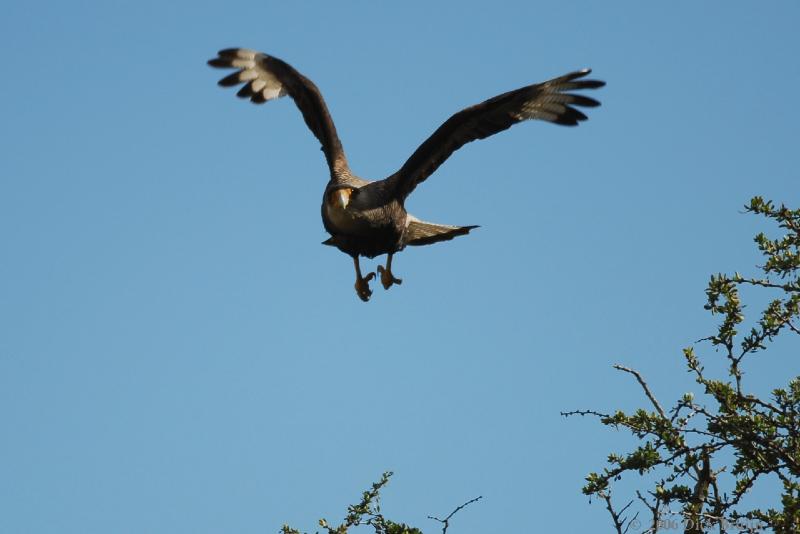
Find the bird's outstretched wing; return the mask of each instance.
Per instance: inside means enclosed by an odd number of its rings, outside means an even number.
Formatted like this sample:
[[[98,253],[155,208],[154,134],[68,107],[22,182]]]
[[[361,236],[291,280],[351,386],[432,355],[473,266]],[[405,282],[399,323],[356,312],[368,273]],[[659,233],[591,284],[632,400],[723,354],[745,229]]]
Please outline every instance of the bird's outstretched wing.
[[[429,176],[455,151],[467,143],[479,139],[483,139],[506,129],[519,122],[530,119],[539,119],[562,125],[574,126],[588,118],[575,106],[594,107],[601,105],[597,100],[568,91],[599,88],[605,85],[603,81],[582,79],[592,71],[586,68],[542,83],[528,86],[502,94],[456,113],[447,120],[427,139],[423,142],[399,170],[388,179],[396,195],[404,200],[417,185]]]
[[[321,144],[332,176],[348,171],[347,161],[333,122],[322,95],[314,83],[285,62],[277,58],[251,50],[239,48],[220,50],[217,57],[208,61],[209,66],[220,68],[237,68],[237,71],[221,79],[218,83],[222,87],[234,86],[245,83],[236,95],[242,98],[248,98],[254,103],[260,104],[287,95],[292,98],[300,110],[307,125]]]

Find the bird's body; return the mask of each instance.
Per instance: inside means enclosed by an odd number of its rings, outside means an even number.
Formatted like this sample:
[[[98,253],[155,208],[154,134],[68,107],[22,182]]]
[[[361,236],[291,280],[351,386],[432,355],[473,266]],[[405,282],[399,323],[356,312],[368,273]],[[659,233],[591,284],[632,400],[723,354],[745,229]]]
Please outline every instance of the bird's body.
[[[361,275],[358,257],[372,258],[384,254],[388,255],[386,267],[378,266],[382,284],[386,289],[402,282],[391,273],[392,255],[410,245],[427,245],[466,234],[477,226],[452,226],[424,222],[405,212],[406,197],[456,150],[468,142],[490,136],[526,119],[540,119],[564,125],[576,125],[587,117],[573,106],[598,106],[597,100],[565,91],[600,88],[605,82],[582,79],[590,70],[578,71],[549,81],[508,92],[456,113],[436,130],[412,155],[399,171],[383,180],[369,181],[358,177],[351,172],[333,122],[318,88],[287,63],[268,55],[245,49],[226,49],[208,63],[215,67],[240,69],[219,81],[222,86],[245,84],[237,94],[258,104],[287,94],[294,99],[308,126],[320,142],[330,170],[330,178],[323,195],[321,213],[324,226],[331,237],[322,243],[333,246],[353,257],[356,271],[356,292],[366,302],[371,294],[368,283],[376,274]]]
[[[399,251],[401,247],[402,235],[406,222],[407,214],[401,205],[387,194],[383,182],[369,182],[359,179],[353,179],[347,184],[339,184],[332,181],[326,188],[322,204],[322,217],[325,228],[332,237],[324,243],[334,246],[349,255],[357,255],[373,258],[379,255]]]
[[[322,217],[325,228],[332,237],[323,243],[331,245],[352,256],[374,257],[398,252],[408,245],[422,245],[448,239],[467,233],[476,226],[461,227],[426,223],[407,213],[401,201],[395,196],[385,180],[370,182],[353,176],[345,185],[331,180],[326,188],[322,204]]]

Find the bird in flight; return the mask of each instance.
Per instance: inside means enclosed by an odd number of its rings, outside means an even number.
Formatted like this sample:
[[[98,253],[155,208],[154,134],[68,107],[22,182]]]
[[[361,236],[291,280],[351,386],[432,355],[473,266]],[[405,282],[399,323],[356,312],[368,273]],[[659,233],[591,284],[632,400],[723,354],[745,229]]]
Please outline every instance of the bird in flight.
[[[599,101],[572,91],[601,88],[606,82],[585,78],[592,70],[580,70],[543,82],[507,92],[455,113],[421,144],[397,172],[382,180],[371,181],[360,178],[351,172],[334,124],[320,91],[315,84],[287,63],[273,56],[242,48],[220,50],[217,56],[207,62],[212,67],[237,69],[217,82],[224,87],[242,85],[236,95],[259,104],[287,95],[293,99],[309,128],[319,141],[330,171],[330,178],[325,189],[321,206],[323,225],[331,237],[322,244],[333,246],[352,257],[356,276],[355,289],[361,300],[367,302],[372,294],[368,283],[377,275],[372,272],[362,276],[359,256],[371,258],[387,253],[386,266],[377,266],[384,289],[403,282],[392,273],[392,257],[407,246],[428,245],[466,234],[478,226],[454,226],[425,222],[406,212],[405,199],[452,154],[466,143],[491,136],[525,120],[536,119],[573,127],[588,117],[576,107],[597,107]]]

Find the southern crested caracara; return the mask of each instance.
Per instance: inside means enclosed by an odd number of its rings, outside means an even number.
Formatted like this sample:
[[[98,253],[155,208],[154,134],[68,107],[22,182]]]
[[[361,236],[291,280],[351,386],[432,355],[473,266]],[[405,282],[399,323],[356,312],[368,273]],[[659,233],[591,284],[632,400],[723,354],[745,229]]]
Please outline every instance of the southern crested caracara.
[[[258,104],[287,95],[294,100],[308,126],[321,144],[330,172],[330,179],[325,189],[321,210],[324,227],[331,236],[324,244],[336,247],[353,258],[356,274],[355,290],[362,301],[368,301],[372,293],[368,284],[376,275],[371,272],[363,276],[360,269],[359,256],[373,257],[388,253],[386,265],[377,267],[384,289],[402,283],[391,272],[392,256],[408,245],[427,245],[467,234],[477,226],[452,226],[424,222],[407,213],[404,206],[405,200],[418,184],[426,179],[455,151],[468,142],[488,137],[524,120],[537,119],[563,125],[573,126],[588,118],[575,107],[596,107],[599,101],[571,91],[601,88],[605,82],[583,78],[592,72],[587,68],[538,84],[530,85],[497,96],[454,114],[423,142],[398,171],[385,179],[377,181],[364,180],[351,172],[333,122],[322,96],[315,84],[284,61],[268,55],[247,49],[225,49],[207,63],[213,67],[238,69],[218,82],[222,86],[244,85],[236,94]]]

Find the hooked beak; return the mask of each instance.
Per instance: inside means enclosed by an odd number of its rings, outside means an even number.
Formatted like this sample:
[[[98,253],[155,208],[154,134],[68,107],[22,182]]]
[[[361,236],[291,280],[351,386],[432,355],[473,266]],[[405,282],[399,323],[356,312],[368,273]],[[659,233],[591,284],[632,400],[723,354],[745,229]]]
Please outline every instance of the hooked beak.
[[[342,188],[333,192],[332,198],[332,202],[337,208],[342,209],[346,208],[349,203],[351,194],[352,194],[352,189],[348,188]]]

